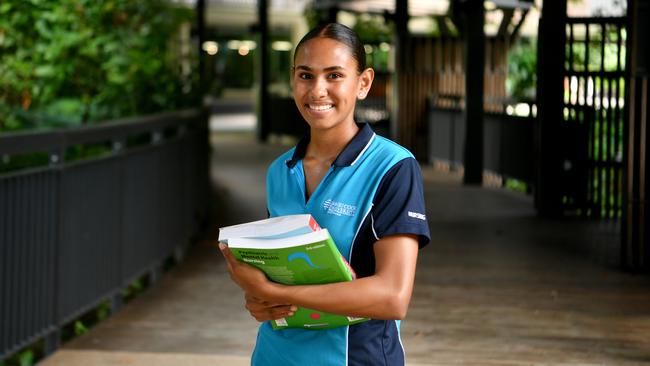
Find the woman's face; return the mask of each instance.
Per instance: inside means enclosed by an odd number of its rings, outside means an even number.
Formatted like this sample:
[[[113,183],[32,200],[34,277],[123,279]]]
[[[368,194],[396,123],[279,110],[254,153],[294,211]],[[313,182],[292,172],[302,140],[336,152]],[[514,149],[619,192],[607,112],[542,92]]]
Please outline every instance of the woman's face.
[[[359,75],[357,69],[357,64],[349,47],[333,39],[317,37],[308,41],[301,46],[296,55],[292,78],[294,99],[299,110],[312,129],[328,129],[349,123],[354,123],[354,111],[356,100],[365,98],[370,87],[374,75],[372,69],[367,69]]]

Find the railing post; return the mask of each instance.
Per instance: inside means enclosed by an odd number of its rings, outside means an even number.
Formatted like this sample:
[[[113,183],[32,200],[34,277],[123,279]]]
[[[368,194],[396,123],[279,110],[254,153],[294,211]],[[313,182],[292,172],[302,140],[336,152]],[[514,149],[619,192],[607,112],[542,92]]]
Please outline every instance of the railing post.
[[[60,287],[58,275],[58,269],[61,264],[60,254],[54,258],[57,258],[55,262],[55,274],[54,287],[57,289],[52,300],[51,309],[54,319],[53,329],[47,333],[43,340],[44,346],[43,352],[47,356],[55,352],[61,346],[61,334],[59,322],[58,306],[60,293],[59,289]],[[58,175],[59,183],[56,192],[58,196],[58,219],[56,219],[57,242],[55,248],[60,253],[63,219],[62,214],[63,210],[62,193],[62,168]],[[60,144],[50,151],[49,160],[50,167],[54,168],[58,168],[62,167],[64,163],[66,146],[64,138]]]
[[[185,257],[185,245],[182,244],[175,247],[173,254],[174,261],[177,263],[179,263],[183,261]]]
[[[119,140],[113,140],[112,144],[112,148],[113,154],[117,155],[118,154],[126,147],[126,143],[125,140],[121,139],[117,139]]]
[[[61,333],[58,327],[52,331],[45,336],[44,341],[44,349],[43,351],[46,356],[53,354],[60,346],[61,342],[61,336],[60,338]]]
[[[77,130],[45,131],[30,133],[9,133],[0,136],[0,161],[7,161],[20,154],[44,153],[47,160],[41,165],[20,172],[17,180],[12,173],[2,175],[1,181],[4,196],[11,198],[11,204],[2,205],[3,228],[28,227],[32,224],[24,213],[37,212],[38,228],[47,234],[32,234],[24,230],[5,232],[0,229],[0,234],[11,235],[9,242],[33,245],[21,249],[22,262],[15,260],[14,247],[3,249],[8,255],[4,262],[10,264],[6,269],[0,265],[11,285],[5,292],[11,296],[10,301],[0,301],[0,310],[4,310],[0,325],[0,362],[37,339],[45,355],[51,355],[61,347],[63,326],[79,314],[100,301],[109,300],[111,313],[117,312],[123,305],[122,291],[126,280],[144,271],[154,284],[161,276],[165,256],[172,255],[180,261],[196,228],[191,226],[184,212],[165,206],[178,220],[185,220],[184,239],[174,241],[176,248],[166,247],[164,252],[146,253],[147,257],[127,268],[123,241],[132,239],[135,229],[126,232],[125,223],[120,214],[132,187],[123,184],[128,175],[137,170],[142,157],[147,158],[166,148],[165,133],[177,127],[176,137],[185,141],[179,141],[178,145],[189,143],[186,174],[194,175],[191,184],[176,185],[164,193],[183,197],[188,191],[195,195],[196,205],[204,204],[208,184],[207,169],[208,146],[207,119],[197,111],[190,114],[192,118],[201,119],[199,123],[188,123],[186,115],[151,117],[144,121],[132,120]],[[115,223],[111,222],[112,236],[101,243],[108,257],[100,256],[92,248],[77,257],[89,256],[93,262],[78,275],[67,270],[78,259],[70,257],[70,253],[78,253],[79,244],[87,250],[88,242],[74,234],[81,230],[93,238],[106,234],[104,222],[93,227],[80,227],[83,223],[75,222],[69,213],[78,214],[77,207],[101,204],[90,213],[111,209],[110,218],[118,218]],[[110,142],[111,158],[89,156],[81,165],[66,163],[67,146],[92,144],[106,141]],[[141,155],[139,149],[131,155],[126,143],[130,137],[137,138],[144,134],[149,135],[151,147]],[[27,271],[37,265],[45,271],[39,274],[46,281],[31,285],[30,278],[14,271],[23,261]],[[78,187],[101,185],[101,189],[85,190],[75,197]],[[75,297],[78,282],[83,286],[84,296]],[[32,258],[33,248],[39,248],[39,258]],[[103,276],[107,281],[95,281],[93,275]],[[142,198],[150,200],[142,204],[154,202],[152,195]],[[111,260],[110,266],[97,266],[92,264],[106,264],[106,260]],[[13,194],[13,186],[20,187],[19,194]],[[110,195],[95,199],[98,195],[105,191]],[[23,287],[39,293],[19,291]],[[23,197],[27,197],[24,207],[20,207]],[[137,244],[147,245],[148,241]]]
[[[152,145],[156,145],[160,144],[163,140],[163,134],[161,131],[157,130],[151,132],[151,143]]]
[[[116,293],[112,295],[110,299],[111,301],[110,306],[110,310],[111,314],[115,314],[116,313],[122,308],[123,302],[123,297],[121,291],[117,291]]]
[[[177,131],[177,135],[179,138],[185,136],[187,132],[187,126],[184,124],[183,124],[179,126]]]
[[[49,163],[50,167],[58,167],[62,165],[65,157],[65,148],[66,147],[62,146],[51,151],[49,157]]]
[[[115,314],[120,311],[123,305],[123,296],[121,290],[117,290],[114,294],[110,296],[110,311],[111,315]],[[112,140],[112,154],[118,156],[122,155],[127,146],[126,138],[122,137],[122,138]],[[119,180],[120,192],[120,198],[123,194],[123,188],[124,184],[123,179],[124,174],[123,171],[123,161],[121,160],[119,172],[120,176]],[[121,248],[122,248],[122,240],[120,237],[120,242],[116,243],[120,249],[119,260],[120,265],[122,266],[124,260]],[[121,233],[123,229],[122,226],[123,226],[120,222],[119,226],[120,226],[119,230]],[[122,208],[120,208],[118,212],[122,212]]]
[[[149,286],[151,286],[158,282],[161,276],[162,272],[162,265],[160,264],[155,264],[149,271]]]

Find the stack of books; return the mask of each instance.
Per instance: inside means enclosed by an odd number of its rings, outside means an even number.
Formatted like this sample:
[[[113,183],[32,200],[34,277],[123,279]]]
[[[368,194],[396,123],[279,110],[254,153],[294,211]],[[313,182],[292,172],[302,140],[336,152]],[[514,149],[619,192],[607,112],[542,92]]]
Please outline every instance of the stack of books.
[[[219,241],[227,244],[236,259],[254,266],[263,271],[271,281],[287,285],[322,284],[354,280],[355,273],[338,250],[327,229],[321,228],[310,214],[281,216],[227,227],[219,228]],[[328,329],[362,322],[369,319],[338,315],[305,308],[298,308],[293,316],[271,321],[273,329],[297,328],[312,329]]]

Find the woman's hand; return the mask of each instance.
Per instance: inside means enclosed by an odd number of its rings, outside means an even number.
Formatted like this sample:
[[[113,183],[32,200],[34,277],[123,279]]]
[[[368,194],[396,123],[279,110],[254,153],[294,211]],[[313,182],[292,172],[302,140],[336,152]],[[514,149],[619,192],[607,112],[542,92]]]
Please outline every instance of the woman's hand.
[[[245,307],[256,320],[261,322],[269,320],[275,320],[286,317],[292,316],[297,309],[296,306],[288,304],[278,304],[263,300],[247,293],[245,295],[246,304]]]
[[[230,276],[234,282],[248,294],[258,298],[264,298],[265,289],[272,285],[272,283],[262,271],[250,265],[241,262],[236,259],[228,247],[224,243],[219,243],[219,248],[226,260],[227,266]]]

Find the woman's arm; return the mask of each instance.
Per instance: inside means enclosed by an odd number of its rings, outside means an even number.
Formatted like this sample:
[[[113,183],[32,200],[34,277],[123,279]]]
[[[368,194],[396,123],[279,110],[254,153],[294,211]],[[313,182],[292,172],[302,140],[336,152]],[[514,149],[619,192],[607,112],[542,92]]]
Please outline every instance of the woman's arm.
[[[376,265],[375,274],[352,281],[320,285],[308,285],[288,286],[270,282],[263,273],[254,267],[237,261],[227,248],[219,245],[228,263],[228,269],[233,280],[250,296],[276,304],[290,304],[343,315],[381,319],[401,319],[405,317],[411,297],[418,253],[418,243],[415,235],[395,235],[382,238],[374,244],[374,250]]]

